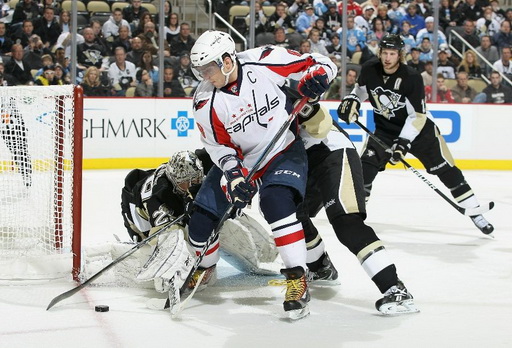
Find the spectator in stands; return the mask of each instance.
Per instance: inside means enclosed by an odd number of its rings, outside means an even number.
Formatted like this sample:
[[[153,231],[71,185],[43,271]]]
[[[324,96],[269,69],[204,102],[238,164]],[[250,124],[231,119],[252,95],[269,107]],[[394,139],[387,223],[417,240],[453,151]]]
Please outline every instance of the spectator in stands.
[[[103,24],[102,29],[102,34],[107,42],[112,43],[118,38],[120,29],[123,25],[124,26],[128,27],[129,31],[129,35],[131,35],[131,31],[129,27],[129,23],[123,18],[123,13],[121,9],[115,8],[112,13],[109,19]]]
[[[351,14],[347,18],[347,42],[344,44],[342,40],[342,45],[347,44],[347,50],[352,54],[358,51],[362,51],[365,46],[366,39],[365,35],[361,29],[355,27],[355,18]],[[341,41],[343,37],[342,28],[339,33]]]
[[[132,50],[130,29],[129,25],[121,25],[119,28],[118,33],[118,37],[112,42],[112,46],[111,50],[115,52],[115,48],[119,46],[123,46],[125,48],[126,52],[130,52]]]
[[[164,87],[163,93],[164,97],[185,97],[185,93],[183,88],[178,80],[174,78],[174,68],[168,66],[164,68],[164,78],[163,89]]]
[[[6,35],[6,24],[2,22],[0,22],[0,55],[2,56],[7,55],[11,55],[11,50],[13,43],[11,39]]]
[[[501,50],[501,59],[496,61],[493,65],[493,69],[496,71],[503,73],[507,78],[512,79],[512,63],[510,60],[512,57],[511,48],[509,47],[502,47]]]
[[[475,22],[483,15],[482,7],[478,4],[476,0],[465,0],[464,3],[458,5],[457,9],[457,25],[463,25],[466,20],[469,20]]]
[[[441,73],[445,78],[454,79],[455,79],[455,66],[448,58],[449,50],[445,47],[440,47],[439,51],[438,52],[438,62],[437,73]]]
[[[438,39],[438,45],[444,44],[448,41],[446,41],[446,36],[441,31],[437,30],[434,32],[434,17],[430,16],[425,19],[425,28],[419,30],[416,36],[416,39],[417,45],[420,45],[422,41],[423,37],[429,37],[429,38],[432,43],[434,36],[434,34],[437,35]]]
[[[396,34],[399,32],[399,28],[398,24],[395,24],[393,20],[389,17],[388,12],[388,6],[384,4],[382,4],[377,7],[377,16],[371,21],[373,22],[376,18],[380,18],[382,21],[384,29],[385,32],[390,33]],[[374,30],[375,32],[375,29],[371,29]]]
[[[439,26],[446,32],[446,28],[457,26],[457,13],[453,5],[453,0],[440,0],[439,17]]]
[[[316,0],[318,1],[314,1],[313,5],[314,7],[315,13],[318,17],[322,17],[328,10],[328,5],[331,3],[330,0]]]
[[[39,17],[40,13],[39,7],[36,1],[30,0],[20,0],[16,5],[13,14],[11,25],[15,25],[15,24],[24,22],[26,20],[30,20],[32,21]]]
[[[294,0],[296,1],[291,0],[287,0],[285,1],[289,7],[288,12],[292,18],[292,21],[296,22],[299,16],[305,12],[305,7],[308,6],[312,6],[309,1],[310,0]]]
[[[83,29],[84,42],[77,46],[77,63],[78,68],[84,70],[91,66],[95,66],[102,71],[106,71],[108,66],[108,57],[106,52],[103,46],[99,45],[96,41],[93,29],[89,27]]]
[[[476,51],[492,64],[498,60],[499,56],[498,49],[492,45],[491,37],[489,35],[485,35],[481,37],[480,46],[476,48]],[[484,60],[481,60],[480,65],[482,70],[487,77],[492,69],[493,68],[488,66]]]
[[[142,14],[148,11],[148,10],[140,5],[142,4],[141,0],[132,0],[130,5],[124,8],[123,11],[123,18],[129,23],[131,27],[131,31],[135,31],[142,17]]]
[[[71,23],[71,15],[69,11],[68,10],[64,10],[60,13],[58,22],[61,29],[61,33],[67,33],[71,31],[70,27]]]
[[[196,87],[199,83],[196,77],[192,71],[190,57],[188,51],[181,54],[177,68],[175,70],[175,74],[184,89],[188,87]]]
[[[107,96],[111,95],[109,88],[101,83],[100,76],[100,72],[98,68],[92,66],[87,69],[82,80],[81,84],[80,84],[84,91],[84,95],[89,97],[96,96]]]
[[[34,27],[32,21],[33,20],[24,20],[22,24],[21,31],[19,31],[15,34],[13,36],[13,41],[22,45],[24,48],[28,46],[30,38],[34,33]]]
[[[325,47],[325,44],[321,41],[320,40],[320,34],[318,30],[314,28],[309,32],[308,39],[310,42],[310,52],[314,53],[318,53],[323,55],[326,56],[329,54]]]
[[[467,72],[470,79],[477,79],[481,78],[482,73],[481,72],[481,68],[477,57],[474,51],[468,50],[464,52],[462,60],[456,71],[463,71]]]
[[[190,52],[193,45],[194,45],[195,41],[190,34],[190,26],[188,22],[183,22],[180,26],[180,33],[171,43],[171,55],[178,57],[183,52]]]
[[[400,5],[400,1],[398,0],[391,0],[390,3],[388,11],[388,17],[393,21],[393,25],[399,28],[401,27],[401,24],[406,13],[405,9],[401,6]]]
[[[510,47],[512,46],[512,42],[511,23],[509,20],[504,20],[501,24],[499,32],[494,35],[493,38],[493,43],[499,50],[503,47]]]
[[[420,53],[420,57],[419,59],[424,62],[431,61],[433,60],[433,54],[434,54],[433,50],[432,45],[429,38],[428,37],[424,37],[420,46],[419,47]]]
[[[56,67],[57,65],[61,66],[64,71],[65,75],[70,73],[70,60],[68,56],[66,56],[65,51],[63,47],[57,47],[54,54],[55,56],[55,63]]]
[[[371,26],[371,30],[372,31],[367,34],[367,38],[372,37],[376,38],[378,42],[384,37],[387,33],[384,26],[384,20],[379,17],[375,17],[372,21]]]
[[[34,85],[44,86],[57,85],[62,85],[62,81],[56,78],[55,75],[55,67],[52,65],[48,66],[43,67],[43,73],[35,79]]]
[[[512,103],[512,88],[503,84],[501,75],[497,71],[493,71],[490,76],[491,84],[484,88],[482,92],[475,97],[475,102],[490,103],[495,104]]]
[[[68,72],[59,64],[55,64],[54,67],[55,67],[54,72],[55,70],[55,78],[61,81],[63,85],[64,84],[70,84],[71,82],[71,80]]]
[[[141,18],[137,27],[134,31],[134,36],[137,36],[144,33],[144,28],[146,27],[146,23],[148,23],[150,22],[154,24],[155,30],[156,32],[156,25],[151,14],[148,12],[146,12],[141,15]]]
[[[275,29],[282,27],[285,31],[285,33],[292,32],[294,31],[294,27],[292,18],[287,11],[287,7],[285,3],[279,3],[276,5],[276,9],[274,13],[268,17],[266,24],[266,29],[265,27],[266,32],[275,32]]]
[[[165,28],[165,33],[167,42],[170,44],[174,38],[178,36],[180,31],[179,18],[177,13],[172,13],[170,16],[169,23]]]
[[[137,76],[137,81],[141,82],[141,74],[143,70],[146,71],[151,78],[153,82],[153,83],[157,84],[159,79],[159,70],[155,63],[154,62],[153,57],[150,51],[145,51],[142,55],[140,61],[137,66],[137,71],[136,78]]]
[[[345,79],[343,79],[339,76],[332,82],[328,90],[325,95],[325,100],[336,100],[340,101],[342,99],[341,94],[342,92],[341,87],[343,82],[345,82],[345,93],[349,95],[354,88],[357,80],[357,70],[350,68],[348,68],[346,74]]]
[[[365,7],[364,6],[363,14],[355,17],[354,20],[355,27],[359,29],[366,35],[371,31],[371,23],[372,19],[374,16],[376,9],[373,5],[369,5]]]
[[[268,19],[263,10],[262,6],[260,2],[256,1],[255,4],[255,10],[254,21],[255,33],[256,35],[262,33],[266,32],[266,24],[268,20]],[[249,26],[251,22],[251,19],[252,15],[248,14],[245,19],[246,21],[247,26]]]
[[[43,16],[34,20],[34,33],[39,35],[44,44],[48,48],[52,48],[56,43],[58,38],[61,34],[62,30],[55,16],[55,11],[53,7],[45,7],[44,10]]]
[[[412,34],[410,34],[410,30],[411,26],[409,22],[405,20],[401,23],[401,27],[400,36],[404,43],[404,50],[406,53],[410,53],[411,48],[421,46],[416,44],[416,40]],[[429,42],[430,44],[430,39]]]
[[[410,66],[415,69],[420,73],[421,73],[426,70],[425,69],[425,64],[424,62],[420,60],[420,51],[418,48],[414,47],[415,48],[412,48],[410,53],[411,57],[412,58],[407,61],[407,65]]]
[[[325,26],[325,22],[323,18],[319,17],[315,22],[315,24],[313,28],[319,31],[319,40],[325,45],[330,44],[330,36],[332,33],[331,29]]]
[[[456,85],[452,89],[452,93],[455,103],[471,103],[476,97],[477,93],[475,89],[468,85],[469,78],[468,73],[464,71],[457,72],[457,81]]]
[[[141,73],[140,83],[137,84],[134,95],[137,97],[152,97],[156,96],[156,91],[154,82],[147,70],[143,69],[142,68]]]
[[[35,34],[30,37],[29,45],[24,49],[24,54],[23,59],[28,65],[30,69],[40,69],[43,65],[41,59],[43,55],[52,53],[49,49],[45,47],[41,39],[38,35]]]
[[[9,74],[13,79],[13,85],[33,85],[33,80],[29,64],[23,59],[24,53],[23,47],[19,44],[13,44],[11,52],[11,59],[5,66],[4,70],[5,74]]]
[[[353,0],[347,0],[346,3],[347,3],[347,7],[345,11],[343,9],[345,2],[346,1],[341,1],[337,2],[338,10],[337,12],[341,15],[344,13],[348,15],[353,15],[354,17],[361,16],[363,13],[363,7],[357,2]],[[340,22],[341,23],[341,19]]]
[[[445,84],[445,79],[442,73],[438,73],[436,81],[437,87],[437,94],[435,102],[440,103],[453,103],[454,101],[452,94],[449,88]],[[432,85],[426,85],[425,88],[425,94],[426,102],[433,102],[432,97]]]
[[[418,31],[424,28],[425,28],[425,21],[423,17],[421,15],[417,14],[417,9],[418,9],[415,3],[410,3],[407,8],[407,12],[402,21],[407,20],[411,25],[410,34],[416,37]]]
[[[327,46],[326,47],[327,52],[330,54],[338,54],[338,55],[342,53],[342,47],[340,42],[340,38],[338,34],[337,33],[333,33],[331,36],[331,44]],[[348,54],[351,52],[347,51],[347,55]]]
[[[40,57],[40,58],[42,66],[35,74],[34,77],[34,79],[43,74],[44,70],[45,67],[50,66],[54,66],[54,63],[52,55],[48,54],[45,54]]]
[[[425,71],[421,73],[422,78],[423,80],[424,86],[431,85],[432,85],[433,77],[432,79],[433,67],[432,61],[426,61],[425,64]]]
[[[115,91],[115,96],[125,96],[128,88],[137,86],[136,75],[136,68],[134,64],[126,60],[126,53],[124,47],[120,46],[115,48],[115,61],[110,66],[108,71],[108,75],[110,79],[110,83]]]
[[[500,31],[500,22],[495,18],[495,15],[491,7],[485,7],[483,17],[479,18],[476,23],[476,28],[479,36],[484,35],[488,35],[493,36]]]
[[[170,23],[170,19],[172,14],[173,14],[172,10],[172,6],[170,1],[169,0],[165,0],[164,3],[164,27],[168,27]],[[155,17],[155,23],[158,29],[159,27],[159,15],[158,13]]]
[[[285,28],[283,27],[277,27],[274,32],[274,39],[272,43],[273,45],[286,48],[286,49],[290,49],[297,50],[297,47],[293,46],[290,40],[286,37]]]
[[[142,54],[144,53],[143,46],[143,42],[141,38],[139,37],[134,37],[131,41],[131,51],[128,52],[127,55],[126,59],[131,62],[135,64],[141,61]]]
[[[112,53],[110,50],[110,46],[109,44],[103,36],[102,29],[102,25],[100,21],[95,19],[91,19],[93,20],[90,20],[90,27],[92,28],[94,35],[94,41],[99,45],[102,47],[106,54],[110,56]]]
[[[311,44],[309,40],[305,39],[306,40],[302,40],[299,47],[299,53],[303,54],[312,52],[311,51]]]
[[[336,8],[336,4],[332,3],[330,3],[328,7],[328,10],[322,17],[327,28],[330,28],[331,32],[334,33],[340,28],[341,28],[342,19],[341,15],[337,12]],[[349,0],[353,2],[354,4],[353,0]]]
[[[57,18],[60,14],[60,3],[63,1],[57,0],[40,0],[39,5],[38,3],[39,9],[39,13],[41,14],[43,13],[45,8],[47,7],[51,7],[54,8],[54,13]]]
[[[151,22],[146,22],[144,28],[144,33],[139,35],[142,41],[142,47],[144,51],[151,51],[152,55],[157,55],[159,51],[159,42],[158,33],[155,27],[155,23]],[[170,56],[170,48],[168,43],[164,40],[163,45],[164,43],[163,52],[166,57]]]
[[[471,20],[464,20],[463,33],[462,31],[461,36],[465,41],[471,45],[471,47],[467,47],[461,40],[454,36],[452,38],[452,44],[459,52],[463,52],[463,46],[466,49],[470,49],[478,47],[480,44],[480,39],[476,31],[474,22]]]
[[[297,18],[296,24],[296,28],[297,32],[301,34],[305,37],[306,37],[310,34],[309,33],[313,27],[318,17],[314,14],[314,10],[312,5],[309,4],[304,7],[305,11]]]
[[[57,48],[64,48],[66,58],[71,56],[72,32],[66,32],[68,33],[62,33],[57,40],[57,42],[55,46]],[[77,45],[84,43],[85,41],[84,37],[81,34],[77,33],[76,34]]]

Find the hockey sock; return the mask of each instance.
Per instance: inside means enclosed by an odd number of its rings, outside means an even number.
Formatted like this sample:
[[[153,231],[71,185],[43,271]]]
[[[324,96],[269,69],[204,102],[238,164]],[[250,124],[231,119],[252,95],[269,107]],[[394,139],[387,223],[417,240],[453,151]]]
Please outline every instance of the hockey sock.
[[[364,248],[356,255],[363,268],[382,293],[397,283],[398,279],[395,266],[391,261],[381,241],[378,240]]]
[[[283,186],[269,186],[260,191],[260,199],[261,209],[266,220],[271,227],[273,233],[276,246],[286,268],[291,268],[296,266],[300,266],[306,269],[306,247],[303,228],[296,215],[296,205],[294,201],[294,193],[291,188]]]
[[[447,188],[449,188],[451,193],[455,200],[461,207],[466,208],[473,208],[479,206],[479,203],[474,194],[471,188],[465,179],[462,173],[459,168],[455,167],[451,167],[448,171],[438,175],[439,178]]]

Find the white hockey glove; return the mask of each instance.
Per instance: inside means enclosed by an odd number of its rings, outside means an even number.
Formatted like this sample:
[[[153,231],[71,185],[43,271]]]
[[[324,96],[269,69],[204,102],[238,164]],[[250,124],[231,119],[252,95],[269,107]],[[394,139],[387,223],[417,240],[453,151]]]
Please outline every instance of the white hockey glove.
[[[345,96],[341,102],[337,110],[338,117],[344,121],[349,124],[358,120],[361,102],[358,96],[354,94],[350,94]]]

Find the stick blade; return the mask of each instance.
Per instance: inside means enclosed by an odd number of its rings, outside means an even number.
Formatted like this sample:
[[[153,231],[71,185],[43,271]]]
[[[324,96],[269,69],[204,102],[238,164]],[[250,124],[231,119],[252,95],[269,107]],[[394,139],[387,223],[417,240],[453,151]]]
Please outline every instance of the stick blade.
[[[49,304],[46,310],[48,310],[54,306],[56,304],[67,298],[68,298],[80,290],[83,286],[83,284],[80,285],[59,295],[54,298]]]

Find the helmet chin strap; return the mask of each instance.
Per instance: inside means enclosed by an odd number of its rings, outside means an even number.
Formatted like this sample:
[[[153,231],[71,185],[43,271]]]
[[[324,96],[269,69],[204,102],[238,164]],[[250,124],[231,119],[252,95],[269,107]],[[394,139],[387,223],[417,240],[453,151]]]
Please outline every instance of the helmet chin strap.
[[[231,70],[227,72],[224,71],[224,65],[222,66],[221,71],[225,77],[225,82],[223,86],[226,86],[229,82],[229,77],[234,70],[235,70],[236,66],[236,62],[234,60],[233,62],[233,66]]]

